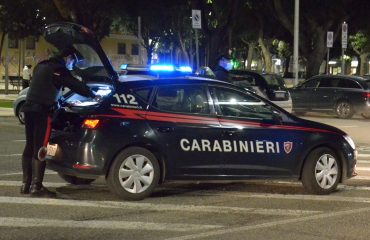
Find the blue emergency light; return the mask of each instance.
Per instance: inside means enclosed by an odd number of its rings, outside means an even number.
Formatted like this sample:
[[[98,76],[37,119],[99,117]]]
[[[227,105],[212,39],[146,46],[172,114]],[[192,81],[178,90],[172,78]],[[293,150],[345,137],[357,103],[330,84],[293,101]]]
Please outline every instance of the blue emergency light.
[[[173,65],[151,65],[150,67],[150,71],[156,72],[160,72],[164,73],[166,72],[168,73],[173,72],[190,73],[192,72],[192,68],[188,66],[182,66],[176,67]]]

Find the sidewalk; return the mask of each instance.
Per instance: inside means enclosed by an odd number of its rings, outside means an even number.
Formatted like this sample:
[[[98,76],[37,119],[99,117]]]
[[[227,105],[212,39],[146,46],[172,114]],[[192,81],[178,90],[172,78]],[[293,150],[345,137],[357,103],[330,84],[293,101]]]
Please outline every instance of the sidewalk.
[[[4,108],[0,107],[0,116],[3,117],[14,117],[14,115],[13,108]],[[14,101],[17,98],[18,94],[0,94],[0,100]]]

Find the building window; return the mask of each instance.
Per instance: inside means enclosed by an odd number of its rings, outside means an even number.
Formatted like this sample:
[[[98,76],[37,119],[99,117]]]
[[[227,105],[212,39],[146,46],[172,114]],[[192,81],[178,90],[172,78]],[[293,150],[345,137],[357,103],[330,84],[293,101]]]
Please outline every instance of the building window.
[[[139,55],[139,45],[137,44],[132,44],[131,53],[131,55]]]
[[[126,44],[124,43],[118,43],[118,54],[123,54],[121,55],[126,54]]]
[[[8,47],[11,48],[18,48],[18,40],[17,38],[13,38],[9,37],[8,42]]]
[[[26,40],[26,49],[30,50],[34,50],[35,48],[35,44],[36,42],[34,37],[27,37]]]

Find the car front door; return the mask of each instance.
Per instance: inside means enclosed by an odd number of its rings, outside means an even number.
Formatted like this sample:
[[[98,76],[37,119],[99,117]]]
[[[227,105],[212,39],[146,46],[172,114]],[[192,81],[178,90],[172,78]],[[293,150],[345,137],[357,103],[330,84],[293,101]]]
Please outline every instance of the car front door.
[[[158,86],[151,105],[146,117],[163,150],[164,155],[167,161],[167,174],[177,177],[190,176],[209,176],[222,175],[222,156],[212,148],[211,143],[215,141],[221,133],[222,129],[214,112],[213,105],[209,102],[211,99],[208,91],[206,85],[201,85],[194,84],[190,85],[174,85]]]
[[[250,94],[233,89],[221,87],[213,87],[211,91],[220,123],[223,128],[223,134],[219,140],[225,160],[225,170],[227,175],[232,176],[281,176],[290,175],[293,170],[298,165],[294,156],[302,150],[302,141],[295,131],[291,131],[287,128],[283,126],[281,117],[287,117],[280,113],[276,112],[277,110],[262,100]]]

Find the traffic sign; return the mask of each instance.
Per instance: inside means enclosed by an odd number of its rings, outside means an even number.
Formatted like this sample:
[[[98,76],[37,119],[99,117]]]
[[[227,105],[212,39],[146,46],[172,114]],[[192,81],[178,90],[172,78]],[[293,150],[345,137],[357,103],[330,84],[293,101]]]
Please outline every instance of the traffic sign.
[[[201,29],[201,10],[194,10],[193,8],[192,13],[192,28],[197,29]]]
[[[348,25],[345,21],[342,25],[342,48],[347,48],[347,42],[348,38],[347,40],[348,32]]]
[[[328,48],[332,48],[333,46],[333,32],[327,32],[327,46]]]

